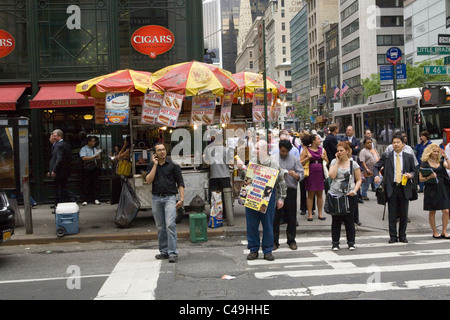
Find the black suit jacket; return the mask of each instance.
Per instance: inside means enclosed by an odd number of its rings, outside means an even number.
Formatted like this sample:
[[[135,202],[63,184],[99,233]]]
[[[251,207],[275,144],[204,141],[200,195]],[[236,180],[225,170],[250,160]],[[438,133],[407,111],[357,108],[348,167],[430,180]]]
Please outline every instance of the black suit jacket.
[[[351,141],[350,146],[352,150],[352,155],[353,155],[357,156],[359,153],[361,149],[360,142],[357,138],[353,136],[352,143]],[[345,141],[349,141],[349,139],[347,136],[342,140]]]
[[[68,178],[71,173],[71,163],[72,157],[70,144],[63,140],[61,140],[55,144],[53,148],[52,154],[49,167],[50,173],[55,171],[56,177],[54,178]]]
[[[327,153],[327,156],[330,164],[333,159],[334,159],[337,152],[337,146],[338,142],[336,136],[333,134],[331,133],[327,135],[323,143],[323,146]]]
[[[387,198],[388,200],[391,196],[393,191],[395,178],[395,163],[394,165],[395,157],[395,151],[388,153],[383,153],[382,157],[379,160],[374,166],[374,174],[375,176],[379,175],[379,170],[384,166],[383,177],[383,181]],[[414,156],[404,151],[402,156],[403,162],[403,167],[402,174],[406,173],[417,174],[417,169],[414,163]],[[403,187],[404,194],[406,199],[411,199],[412,195],[413,183],[412,179],[408,179],[406,186]]]

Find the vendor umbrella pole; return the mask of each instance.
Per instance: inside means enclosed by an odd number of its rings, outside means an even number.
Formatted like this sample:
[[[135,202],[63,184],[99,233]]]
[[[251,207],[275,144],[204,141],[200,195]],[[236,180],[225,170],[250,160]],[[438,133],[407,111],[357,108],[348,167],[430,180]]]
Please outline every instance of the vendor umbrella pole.
[[[266,54],[265,33],[265,21],[266,20],[262,19],[262,23],[263,27],[262,34],[263,40],[262,38],[263,50],[263,74],[264,102],[265,122],[266,138],[268,141],[269,126],[268,117],[267,102],[268,104],[267,97],[267,88],[266,61]]]

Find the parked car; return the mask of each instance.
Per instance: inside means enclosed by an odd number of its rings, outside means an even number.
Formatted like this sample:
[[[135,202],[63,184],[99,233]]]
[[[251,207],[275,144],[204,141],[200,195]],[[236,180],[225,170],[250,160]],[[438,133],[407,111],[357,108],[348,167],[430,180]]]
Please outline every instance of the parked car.
[[[15,212],[11,207],[8,200],[7,196],[3,189],[0,189],[0,243],[10,240],[12,235],[14,234],[15,220]]]

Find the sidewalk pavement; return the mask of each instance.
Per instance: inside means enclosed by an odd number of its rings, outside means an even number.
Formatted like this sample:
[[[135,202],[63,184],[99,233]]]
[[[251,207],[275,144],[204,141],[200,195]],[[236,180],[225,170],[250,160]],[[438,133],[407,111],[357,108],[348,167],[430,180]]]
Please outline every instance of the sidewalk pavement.
[[[32,209],[32,233],[27,234],[25,226],[16,227],[11,240],[3,243],[3,245],[36,244],[67,242],[81,242],[115,240],[157,240],[157,230],[150,210],[141,210],[129,228],[120,228],[115,225],[114,221],[116,214],[117,205],[111,205],[103,202],[99,205],[91,204],[87,206],[79,206],[79,230],[77,234],[65,235],[59,238],[56,234],[55,216],[48,204],[38,205],[37,209]],[[384,222],[382,218],[384,207],[376,203],[375,193],[369,191],[369,200],[359,205],[359,210],[361,226],[357,226],[357,232],[374,232],[385,233],[388,241],[388,217],[387,208]],[[246,236],[246,229],[245,212],[244,207],[234,201],[234,226],[228,226],[226,218],[223,226],[218,228],[207,228],[208,239],[212,237],[235,236]],[[409,209],[410,222],[407,228],[407,233],[432,233],[428,220],[428,211],[423,211],[423,194],[419,194],[419,200],[410,202]],[[317,219],[317,209],[312,221],[307,221],[307,215],[301,215],[297,213],[298,220],[297,235],[301,236],[309,233],[318,232],[331,237],[331,217],[325,213],[326,221]],[[190,239],[190,229],[188,213],[186,213],[182,220],[177,226],[178,239]],[[285,231],[286,225],[280,225],[280,237],[285,238]],[[23,206],[19,206],[22,221],[25,223]],[[441,220],[439,212],[436,219],[439,230]],[[209,217],[209,206],[205,206],[205,212]],[[341,236],[345,238],[345,232],[344,227]]]

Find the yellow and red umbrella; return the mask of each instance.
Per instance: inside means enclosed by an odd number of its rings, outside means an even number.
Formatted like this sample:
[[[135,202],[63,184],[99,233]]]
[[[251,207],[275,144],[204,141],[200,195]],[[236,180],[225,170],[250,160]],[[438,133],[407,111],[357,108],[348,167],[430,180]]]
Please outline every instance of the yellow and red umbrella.
[[[234,80],[239,85],[239,90],[245,92],[247,96],[247,94],[252,94],[255,90],[259,89],[263,89],[264,87],[263,75],[251,72],[240,72],[232,75]],[[276,96],[287,93],[287,89],[276,81],[266,76],[267,81],[266,82],[267,91],[272,93]]]
[[[217,67],[213,65],[195,61],[176,64],[159,70],[152,74],[153,85],[153,89],[160,92],[165,91],[191,96],[203,93],[210,93],[221,96],[227,93],[234,93],[238,87],[229,71]]]
[[[77,84],[75,91],[88,97],[100,98],[104,98],[107,92],[129,92],[131,96],[143,96],[146,91],[151,88],[152,80],[150,72],[141,71],[137,71],[129,69],[122,70],[119,70],[110,74],[105,75],[90,79],[81,83]]]

